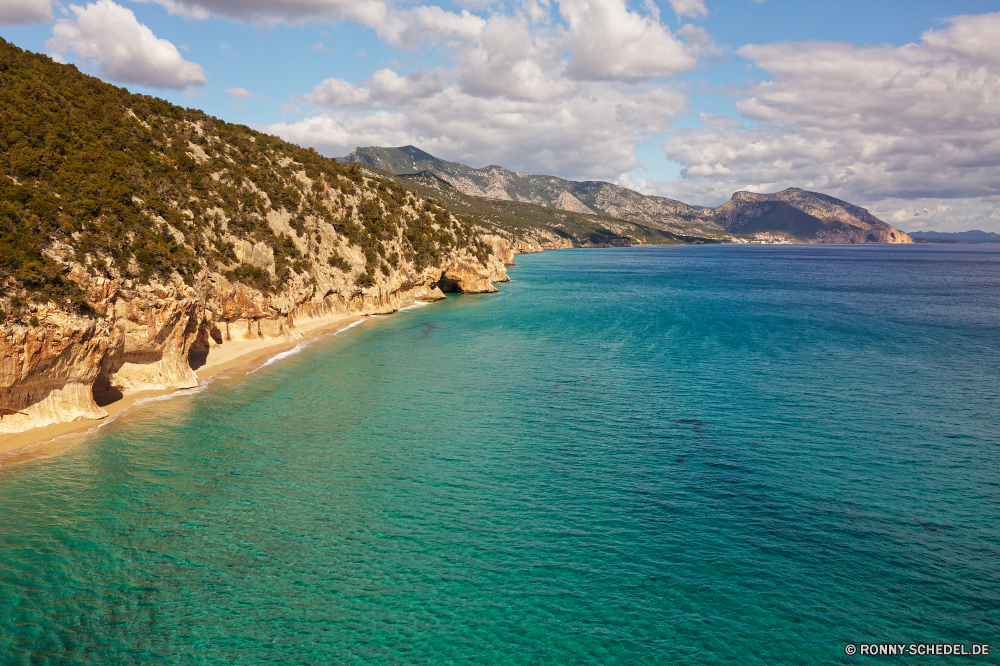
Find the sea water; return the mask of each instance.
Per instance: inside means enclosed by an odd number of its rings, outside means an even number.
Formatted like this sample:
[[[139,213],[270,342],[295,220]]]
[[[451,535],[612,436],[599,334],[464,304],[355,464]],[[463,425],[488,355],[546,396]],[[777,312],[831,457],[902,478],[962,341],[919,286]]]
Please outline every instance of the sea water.
[[[313,344],[236,382],[132,410],[62,455],[0,469],[0,664],[850,664],[896,660],[846,655],[847,644],[988,643],[1000,654],[1000,248],[987,246],[787,246],[783,247],[679,247],[564,251],[521,257],[497,295],[450,297],[440,304],[367,320],[350,332]]]

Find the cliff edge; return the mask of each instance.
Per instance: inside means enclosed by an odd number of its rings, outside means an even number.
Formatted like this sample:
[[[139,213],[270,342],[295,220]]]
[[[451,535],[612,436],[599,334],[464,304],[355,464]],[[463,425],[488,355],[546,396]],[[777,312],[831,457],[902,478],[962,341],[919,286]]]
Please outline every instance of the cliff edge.
[[[512,262],[514,248],[508,239],[357,165],[343,165],[273,137],[147,96],[136,95],[0,41],[0,297],[0,435],[45,425],[106,416],[94,396],[130,391],[192,387],[197,381],[194,370],[213,350],[235,340],[297,338],[297,323],[340,313],[388,313],[412,301],[441,299],[445,293],[495,292],[494,283],[507,280],[505,262]]]

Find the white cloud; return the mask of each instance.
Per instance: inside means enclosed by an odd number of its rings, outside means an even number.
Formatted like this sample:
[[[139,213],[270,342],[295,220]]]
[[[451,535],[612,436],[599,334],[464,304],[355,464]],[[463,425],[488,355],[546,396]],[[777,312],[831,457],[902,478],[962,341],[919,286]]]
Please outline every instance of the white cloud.
[[[635,81],[672,76],[691,69],[696,65],[696,57],[660,23],[656,17],[644,16],[627,9],[623,0],[560,0],[559,11],[568,24],[569,39],[572,52],[568,64],[568,72],[578,79]]]
[[[69,5],[73,18],[60,19],[53,28],[53,36],[45,46],[58,59],[65,59],[66,52],[73,51],[83,64],[96,66],[101,75],[120,83],[145,85],[164,88],[185,88],[206,83],[206,77],[200,65],[184,60],[177,48],[167,40],[157,38],[149,28],[138,22],[133,12],[109,0],[99,0],[84,7]]]
[[[782,43],[744,46],[736,52],[769,74],[769,81],[747,87],[737,105],[747,124],[705,117],[705,127],[677,132],[663,144],[668,158],[682,164],[688,181],[674,184],[674,190],[698,194],[703,201],[720,201],[737,189],[776,190],[792,185],[829,192],[846,200],[875,202],[892,198],[939,198],[980,197],[1000,194],[1000,69],[1000,57],[991,45],[1000,40],[1000,14],[953,18],[945,29],[925,32],[921,44],[865,46],[830,42]]]
[[[534,173],[551,173],[580,178],[614,178],[633,169],[637,163],[632,146],[644,136],[664,131],[673,117],[686,108],[686,96],[667,89],[649,89],[631,95],[609,83],[580,83],[561,97],[542,102],[498,96],[488,97],[466,93],[458,82],[429,94],[407,78],[384,70],[382,76],[373,77],[370,89],[340,80],[326,80],[306,97],[309,103],[325,105],[323,110],[296,122],[274,124],[265,129],[294,142],[313,146],[331,157],[345,154],[356,146],[413,144],[436,155],[481,166],[491,163]],[[381,77],[394,85],[378,82]]]
[[[438,76],[422,70],[412,72],[404,77],[389,69],[380,69],[371,76],[371,94],[373,101],[391,104],[403,104],[414,100],[427,98],[443,91],[442,85]]]
[[[979,198],[969,199],[934,199],[923,198],[909,200],[889,199],[868,206],[871,213],[897,227],[906,231],[940,231],[951,232],[975,229],[986,230],[1000,230],[1000,207],[998,203]]]
[[[239,100],[254,99],[262,98],[265,96],[249,92],[243,88],[238,87],[236,88],[229,88],[223,89],[223,92]]]
[[[484,24],[484,20],[464,9],[456,14],[433,5],[418,5],[414,7],[399,7],[391,0],[136,0],[142,2],[155,2],[172,13],[191,18],[202,19],[213,17],[224,17],[243,22],[267,25],[288,24],[302,24],[317,20],[334,21],[354,21],[372,29],[381,39],[394,46],[415,46],[426,43],[474,36]]]
[[[309,105],[336,109],[337,108],[364,107],[370,105],[370,91],[366,88],[359,86],[338,78],[329,78],[320,83],[309,93],[302,96],[302,102]]]
[[[351,6],[385,5],[378,0],[174,0],[138,0],[159,4],[172,13],[190,18],[205,19],[214,16],[219,16],[246,22],[273,24],[284,23],[300,23],[310,18],[322,17],[339,19],[343,11]]]
[[[447,63],[432,71],[421,70],[404,74],[382,68],[363,81],[353,82],[331,77],[294,101],[311,109],[304,119],[276,124],[265,128],[293,141],[316,147],[328,155],[343,155],[358,145],[399,145],[411,143],[442,157],[482,165],[493,162],[515,169],[574,177],[615,179],[638,165],[633,145],[668,130],[674,117],[687,109],[687,97],[672,86],[643,82],[694,63],[694,57],[656,20],[627,11],[621,0],[592,0],[588,8],[579,0],[562,0],[557,9],[573,18],[563,25],[552,20],[557,7],[546,2],[526,0],[515,14],[496,14],[476,25],[455,20],[453,13],[436,28],[436,35],[450,35],[453,41],[439,52]],[[579,57],[573,45],[588,36],[619,44],[637,39],[654,53],[608,48],[601,64],[586,64],[587,53]],[[669,63],[652,57],[660,47],[680,57]],[[427,26],[440,14],[430,13],[420,23]],[[596,27],[605,18],[612,23]]]
[[[675,13],[679,17],[703,17],[707,16],[709,12],[705,5],[705,0],[670,0],[670,4]]]
[[[950,27],[946,30],[925,32],[922,37],[925,44],[949,52],[965,60],[995,66],[1000,65],[1000,50],[997,43],[1000,38],[1000,13],[956,16],[949,20]]]
[[[481,33],[477,43],[463,45],[458,54],[459,82],[463,90],[470,95],[485,97],[501,96],[513,99],[542,101],[563,96],[575,87],[575,83],[560,74],[566,67],[561,55],[566,48],[565,41],[549,30],[533,28],[525,16],[499,16],[493,16]]]
[[[52,4],[51,0],[0,0],[0,25],[24,25],[50,22],[53,17]]]
[[[552,19],[551,0],[522,0],[520,8],[511,15],[494,12],[489,21],[464,9],[458,12],[445,10],[436,5],[416,4],[406,6],[391,0],[175,0],[138,0],[158,3],[174,13],[200,19],[221,16],[245,22],[272,25],[280,23],[300,24],[316,20],[357,22],[373,30],[379,38],[392,46],[414,48],[429,44],[454,43],[486,45],[501,39],[499,35],[485,35],[491,28],[495,34],[503,21],[522,22],[527,26],[546,26]],[[693,68],[697,61],[697,50],[679,40],[661,23],[653,2],[645,16],[627,8],[624,0],[558,0],[558,9],[567,27],[549,33],[550,41],[558,41],[561,48],[573,51],[567,63],[570,74],[579,79],[638,81],[672,76]],[[688,15],[703,15],[703,0],[673,0],[685,4]],[[461,4],[480,9],[492,7],[495,2],[475,0]]]
[[[550,18],[550,0],[522,0],[521,11],[534,24],[545,24],[549,22]]]
[[[408,10],[388,12],[384,21],[370,25],[381,38],[394,45],[418,46],[425,43],[451,39],[466,39],[475,38],[486,25],[485,20],[464,10],[459,14],[446,11],[436,6],[418,6]]]

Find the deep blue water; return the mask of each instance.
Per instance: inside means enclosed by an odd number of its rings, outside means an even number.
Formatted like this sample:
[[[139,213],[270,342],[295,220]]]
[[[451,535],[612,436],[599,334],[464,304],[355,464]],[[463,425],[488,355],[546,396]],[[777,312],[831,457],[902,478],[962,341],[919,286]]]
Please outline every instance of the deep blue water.
[[[810,664],[894,662],[844,654],[845,643],[992,642],[1000,655],[1000,247],[785,246],[781,247],[681,247],[566,251],[519,257],[499,295],[450,297],[444,303],[378,318],[233,382],[129,412],[63,455],[0,469],[0,664]]]

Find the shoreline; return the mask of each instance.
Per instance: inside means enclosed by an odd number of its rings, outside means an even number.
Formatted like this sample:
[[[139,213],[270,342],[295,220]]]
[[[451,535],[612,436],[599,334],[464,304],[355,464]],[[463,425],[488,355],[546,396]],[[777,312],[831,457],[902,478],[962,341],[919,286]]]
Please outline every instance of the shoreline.
[[[295,327],[302,336],[293,339],[279,338],[251,340],[234,340],[211,349],[205,364],[194,371],[199,382],[196,387],[176,389],[135,391],[127,392],[119,400],[103,406],[108,415],[102,419],[83,419],[36,428],[23,432],[0,436],[0,468],[62,453],[136,405],[179,394],[186,395],[204,390],[205,382],[211,378],[224,373],[230,374],[229,380],[240,379],[299,347],[330,335],[335,335],[364,321],[370,316],[355,314],[337,314],[307,321]],[[399,310],[410,308],[412,304]]]

